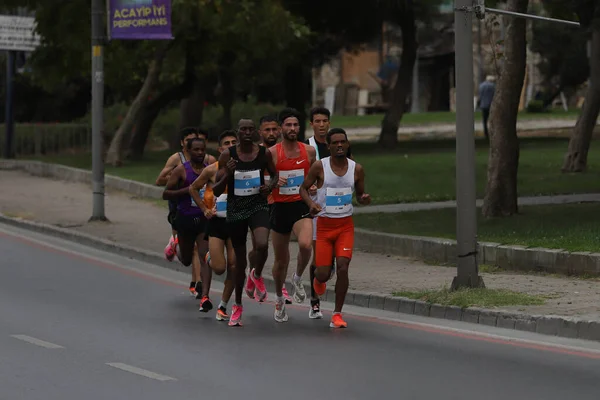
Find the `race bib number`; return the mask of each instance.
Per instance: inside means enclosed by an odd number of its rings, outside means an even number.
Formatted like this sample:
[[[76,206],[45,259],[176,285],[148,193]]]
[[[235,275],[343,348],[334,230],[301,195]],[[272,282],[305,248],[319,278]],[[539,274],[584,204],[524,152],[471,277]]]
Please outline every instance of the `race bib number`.
[[[279,176],[287,179],[287,183],[279,188],[279,193],[282,195],[292,195],[299,194],[299,190],[304,181],[304,169],[296,169],[298,170],[284,171],[280,171]]]
[[[253,170],[251,171],[234,171],[234,194],[237,196],[246,196],[255,195],[259,193],[259,189],[261,184],[260,179],[260,170]]]
[[[206,188],[206,183],[203,188],[199,190],[199,194],[201,199],[204,200],[204,196]],[[191,206],[194,207],[198,207],[198,206],[195,202],[193,198],[191,198]]]
[[[337,214],[346,213],[350,211],[352,206],[352,188],[327,188],[326,193],[325,213]]]
[[[227,194],[225,193],[217,197],[216,204],[216,216],[222,218],[226,218],[227,214]]]

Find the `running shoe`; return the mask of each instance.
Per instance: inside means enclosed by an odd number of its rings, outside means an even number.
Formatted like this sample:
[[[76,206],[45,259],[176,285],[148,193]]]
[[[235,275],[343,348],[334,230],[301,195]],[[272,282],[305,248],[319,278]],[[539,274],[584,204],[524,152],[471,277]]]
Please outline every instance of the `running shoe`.
[[[175,247],[178,243],[177,238],[175,238],[171,235],[168,243],[164,250],[164,254],[166,259],[171,262],[172,262],[175,256]]]
[[[232,310],[232,314],[229,321],[228,325],[231,326],[242,326],[242,320],[243,306],[233,305]]]
[[[276,300],[275,303],[275,308],[274,317],[275,321],[280,322],[287,322],[288,320],[288,316],[285,307],[285,303],[284,301]]]
[[[326,283],[323,283],[319,282],[315,277],[313,280],[313,287],[315,291],[315,293],[319,296],[321,296],[325,294],[327,286]]]
[[[332,328],[347,328],[347,324],[343,319],[341,313],[334,313],[332,317],[330,324],[331,329]]]
[[[250,299],[254,299],[255,297],[255,289],[256,287],[253,280],[252,281],[251,276],[249,272],[248,275],[246,282],[245,289],[245,291],[246,293]]]
[[[263,277],[255,278],[255,269],[252,269],[250,273],[250,278],[253,282],[255,286],[255,292],[254,297],[258,302],[262,302],[266,300],[267,298],[267,293]]]
[[[311,306],[309,310],[309,318],[312,319],[322,319],[323,315],[320,309],[320,299],[314,300],[311,299]]]
[[[287,290],[284,283],[284,285],[282,289],[282,294],[284,298],[285,302],[285,304],[292,304],[292,299],[291,299]]]
[[[216,315],[216,319],[219,321],[227,321],[229,320],[229,316],[225,307],[219,307],[217,310]]]
[[[293,279],[292,277],[293,295],[293,299],[298,303],[303,303],[306,297],[306,293],[301,279],[294,274]]]
[[[208,296],[205,296],[201,299],[199,311],[201,312],[205,312],[205,313],[209,311],[213,308],[212,302],[210,300]]]
[[[199,281],[197,282],[196,283],[195,289],[196,293],[196,299],[202,299],[203,288],[202,283],[203,282]]]
[[[189,286],[189,291],[191,296],[197,296],[198,292],[196,291],[197,283],[192,281]]]

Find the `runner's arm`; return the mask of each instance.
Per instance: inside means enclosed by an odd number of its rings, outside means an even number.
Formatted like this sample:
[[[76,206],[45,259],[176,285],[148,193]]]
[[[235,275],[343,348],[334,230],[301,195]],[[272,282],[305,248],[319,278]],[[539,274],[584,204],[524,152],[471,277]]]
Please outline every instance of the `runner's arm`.
[[[219,164],[219,172],[224,171],[225,172],[220,180],[217,173],[217,180],[213,187],[213,192],[216,197],[220,196],[225,190],[227,186],[228,180],[232,172],[227,166],[228,161],[231,159],[230,154],[228,148],[222,152],[218,160]]]
[[[168,159],[164,167],[159,174],[156,180],[155,184],[158,186],[165,186],[167,183],[170,175],[173,171],[179,164],[179,158],[177,154],[172,154]]]
[[[312,186],[317,184],[323,173],[323,167],[321,161],[316,161],[310,168],[306,178],[300,188],[300,195],[302,199],[308,206],[312,208],[316,205],[309,195],[309,190]]]
[[[200,175],[196,179],[189,187],[189,193],[192,198],[197,206],[206,214],[207,208],[205,204],[200,197],[199,190],[203,188],[205,184],[207,184],[210,179],[212,174],[216,173],[216,169],[211,165],[211,166],[204,168]]]
[[[188,187],[177,189],[177,186],[180,180],[182,180],[185,173],[185,169],[182,163],[181,165],[177,166],[174,171],[170,175],[168,181],[162,196],[163,200],[176,200],[180,197],[188,193]]]
[[[310,165],[312,165],[316,160],[316,149],[313,147],[309,145],[306,145],[306,149]]]
[[[363,168],[361,164],[356,163],[355,172],[355,189],[357,202],[362,205],[367,205],[371,203],[371,198],[369,194],[365,193],[365,173]]]
[[[274,162],[272,152],[270,150],[266,152],[267,166],[267,171],[268,171],[271,178],[270,183],[268,187],[269,191],[271,191],[278,185],[279,177],[278,173],[275,167],[275,163]]]

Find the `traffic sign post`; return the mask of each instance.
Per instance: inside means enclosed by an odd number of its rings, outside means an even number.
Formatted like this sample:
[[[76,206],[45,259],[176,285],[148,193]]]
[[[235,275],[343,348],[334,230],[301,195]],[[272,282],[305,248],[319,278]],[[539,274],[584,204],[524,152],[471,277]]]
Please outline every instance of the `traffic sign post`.
[[[14,80],[16,59],[17,51],[23,51],[30,52],[35,50],[40,43],[40,38],[35,32],[35,19],[32,17],[28,17],[5,15],[0,15],[0,50],[5,50],[7,53],[6,86],[5,117],[5,142],[3,156],[8,159],[14,157],[13,148],[14,126]]]

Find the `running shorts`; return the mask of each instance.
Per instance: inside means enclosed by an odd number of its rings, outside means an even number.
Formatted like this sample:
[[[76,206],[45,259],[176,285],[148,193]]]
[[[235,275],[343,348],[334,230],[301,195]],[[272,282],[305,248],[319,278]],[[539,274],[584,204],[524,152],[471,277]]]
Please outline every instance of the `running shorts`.
[[[225,218],[214,217],[208,220],[205,238],[207,241],[209,237],[215,237],[225,241],[229,238],[228,224]]]
[[[304,218],[309,218],[309,208],[304,201],[298,201],[294,202],[274,202],[270,220],[271,230],[281,234],[287,234],[291,233],[293,227],[296,222]]]
[[[203,216],[191,217],[193,216],[185,216],[178,213],[175,219],[175,226],[178,236],[188,238],[195,240],[199,235],[205,233],[206,229],[207,219]]]
[[[351,216],[340,218],[334,218],[320,217],[315,220],[316,224],[316,248],[315,267],[331,266],[333,257],[344,257],[352,260],[354,237],[354,224]]]
[[[248,229],[252,231],[258,228],[265,228],[269,229],[269,213],[268,209],[260,209],[246,219],[232,222],[227,222],[227,227],[233,248],[237,248],[246,245]]]

